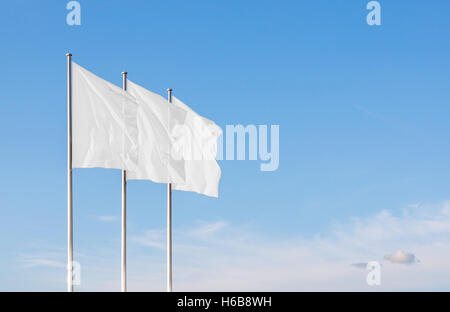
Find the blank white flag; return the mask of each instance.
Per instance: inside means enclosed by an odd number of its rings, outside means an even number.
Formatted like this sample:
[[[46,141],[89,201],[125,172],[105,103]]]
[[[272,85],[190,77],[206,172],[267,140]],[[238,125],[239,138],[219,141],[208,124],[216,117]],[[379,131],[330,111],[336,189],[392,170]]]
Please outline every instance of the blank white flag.
[[[171,151],[173,143],[172,129],[184,121],[186,117],[186,111],[169,104],[167,100],[161,96],[150,91],[128,80],[127,88],[127,92],[135,98],[139,105],[137,117],[139,150],[138,162],[138,166],[137,170],[127,172],[127,180],[150,180],[158,183],[185,182],[185,174],[184,161],[171,157]]]
[[[129,80],[127,91],[135,98],[139,105],[138,112],[139,147],[138,170],[127,172],[127,180],[150,180],[161,183],[172,183],[172,189],[196,192],[205,195],[218,197],[218,186],[221,174],[220,168],[215,159],[217,152],[217,140],[222,131],[215,123],[199,115],[183,103],[174,97],[172,104],[162,97],[134,83]]]
[[[100,78],[72,61],[72,167],[77,168],[90,168],[94,167],[111,168],[126,170],[136,170],[137,166],[138,148],[137,109],[138,105],[133,97],[117,86]]]
[[[187,112],[186,117],[183,124],[176,127],[173,131],[175,138],[175,142],[173,148],[173,153],[184,160],[185,173],[186,177],[184,183],[173,183],[172,189],[195,192],[209,196],[218,197],[218,191],[221,174],[220,168],[216,160],[217,152],[217,139],[221,136],[222,132],[221,128],[212,121],[201,116],[175,97],[173,97],[172,104],[177,107],[183,109]]]

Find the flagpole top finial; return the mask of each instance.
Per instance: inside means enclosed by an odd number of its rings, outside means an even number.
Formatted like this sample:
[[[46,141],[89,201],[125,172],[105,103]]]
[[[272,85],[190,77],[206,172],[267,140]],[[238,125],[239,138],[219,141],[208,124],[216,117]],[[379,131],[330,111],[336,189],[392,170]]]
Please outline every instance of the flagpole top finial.
[[[128,73],[125,71],[122,72],[123,75],[127,75]]]
[[[168,92],[172,92],[173,90],[170,88],[167,89]]]
[[[72,56],[72,54],[71,53],[67,53],[66,56]]]

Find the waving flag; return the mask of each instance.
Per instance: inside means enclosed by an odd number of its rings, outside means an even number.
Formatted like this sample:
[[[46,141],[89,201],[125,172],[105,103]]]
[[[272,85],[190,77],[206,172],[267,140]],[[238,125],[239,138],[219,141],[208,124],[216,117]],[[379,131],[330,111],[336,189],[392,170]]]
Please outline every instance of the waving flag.
[[[127,170],[133,170],[137,169],[138,151],[138,131],[136,118],[138,105],[133,97],[120,88],[88,71],[72,61],[72,158],[72,167],[77,168],[89,168],[94,167],[111,168]]]
[[[127,87],[127,92],[135,98],[139,105],[137,116],[138,138],[139,151],[138,154],[138,166],[136,170],[127,171],[127,180],[149,180],[160,183],[170,183],[174,182],[183,183],[185,180],[185,170],[183,160],[172,158],[171,151],[174,140],[172,133],[172,129],[183,123],[186,118],[186,111],[169,104],[167,100],[160,96],[128,80]]]
[[[173,153],[184,159],[185,179],[184,183],[173,183],[172,189],[195,192],[209,196],[218,197],[218,191],[221,174],[220,168],[216,161],[217,151],[217,139],[221,136],[222,132],[221,128],[212,121],[201,116],[175,97],[172,97],[172,102],[174,106],[184,110],[187,112],[183,125],[173,131],[175,138],[175,143],[173,149]]]
[[[217,151],[217,139],[222,133],[220,128],[213,122],[201,116],[179,100],[173,97],[173,104],[162,97],[128,80],[127,92],[135,98],[139,105],[137,117],[139,150],[138,170],[127,172],[127,180],[151,180],[155,182],[173,184],[173,189],[200,193],[205,195],[217,197],[221,171],[215,159]]]

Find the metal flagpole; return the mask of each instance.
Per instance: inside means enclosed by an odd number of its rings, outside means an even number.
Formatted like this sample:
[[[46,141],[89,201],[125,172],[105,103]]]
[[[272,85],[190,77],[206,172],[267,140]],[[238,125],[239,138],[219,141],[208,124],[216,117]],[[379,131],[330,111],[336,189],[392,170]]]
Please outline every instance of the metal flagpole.
[[[122,230],[121,253],[121,291],[126,293],[127,289],[127,283],[126,262],[126,189],[127,191],[126,182],[126,171],[122,169]],[[126,92],[127,88],[127,72],[122,72],[123,80],[123,88]]]
[[[68,236],[68,244],[67,283],[67,292],[73,292],[73,203],[72,196],[73,198],[72,185],[72,85],[71,81],[72,75],[72,65],[71,60],[72,54],[67,53],[67,72],[68,82],[67,86],[68,90],[67,104],[68,104],[67,110],[68,136],[68,146],[67,179],[67,191],[68,197],[67,208]]]
[[[170,182],[167,185],[167,291],[172,293],[172,186]],[[172,89],[168,88],[168,102],[172,104]]]

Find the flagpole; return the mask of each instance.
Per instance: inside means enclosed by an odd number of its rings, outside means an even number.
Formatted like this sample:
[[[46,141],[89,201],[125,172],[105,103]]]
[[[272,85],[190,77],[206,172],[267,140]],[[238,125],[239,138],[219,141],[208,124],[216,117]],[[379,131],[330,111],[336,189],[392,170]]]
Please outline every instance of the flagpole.
[[[172,292],[172,184],[168,182],[167,187],[167,292]],[[172,89],[168,88],[168,102],[172,104]]]
[[[126,182],[126,171],[122,169],[122,230],[121,253],[121,291],[126,293],[127,289],[127,282],[126,261],[126,198],[127,192],[126,194],[127,189]],[[127,88],[127,72],[122,72],[123,80],[123,88],[126,92]]]
[[[68,151],[67,174],[67,191],[68,197],[67,208],[68,236],[68,244],[67,283],[67,292],[73,292],[73,203],[72,180],[72,80],[72,63],[71,58],[73,54],[67,53],[67,75],[68,81],[67,88],[68,92],[67,103],[68,105],[67,110],[68,138]]]

